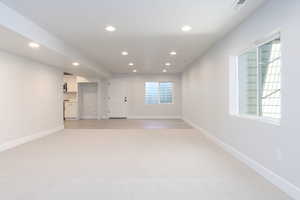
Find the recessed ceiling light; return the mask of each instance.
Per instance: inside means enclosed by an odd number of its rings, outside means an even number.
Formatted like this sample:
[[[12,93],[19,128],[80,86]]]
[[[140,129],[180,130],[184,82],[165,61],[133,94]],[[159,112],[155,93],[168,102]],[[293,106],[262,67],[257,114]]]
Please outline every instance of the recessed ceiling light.
[[[127,54],[128,56],[128,52],[124,51],[123,50],[122,55],[126,56]]]
[[[31,42],[27,45],[29,45],[29,47],[36,49],[40,47],[40,45],[39,44],[34,42]]]
[[[138,71],[135,69],[132,71],[135,73]]]
[[[127,65],[132,66],[135,64],[131,62]]]
[[[105,30],[111,32],[113,32],[117,29],[113,26],[107,26],[106,25]]]
[[[167,66],[171,66],[171,64],[172,63],[168,62],[164,64]]]
[[[79,66],[81,64],[77,62],[73,62],[72,65],[75,66]]]
[[[174,51],[172,51],[168,54],[173,55],[175,55],[178,54]]]
[[[163,72],[166,73],[167,71],[167,69],[163,69]]]
[[[188,25],[184,25],[181,29],[182,31],[187,32],[191,30],[192,28],[192,27]]]

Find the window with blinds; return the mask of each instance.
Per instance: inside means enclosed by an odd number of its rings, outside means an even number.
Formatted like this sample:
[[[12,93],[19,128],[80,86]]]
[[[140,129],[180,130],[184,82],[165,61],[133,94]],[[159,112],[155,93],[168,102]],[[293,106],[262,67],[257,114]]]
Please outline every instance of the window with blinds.
[[[261,46],[258,48],[259,62],[260,81],[259,88],[259,100],[260,108],[259,112],[262,117],[266,117],[280,119],[281,115],[281,46],[280,39],[278,38]]]
[[[246,52],[238,57],[238,67],[239,101],[239,113],[242,114],[251,115],[279,120],[281,117],[281,45],[280,38],[278,37]]]
[[[146,82],[145,85],[145,103],[148,104],[169,104],[173,102],[173,83],[171,82]]]

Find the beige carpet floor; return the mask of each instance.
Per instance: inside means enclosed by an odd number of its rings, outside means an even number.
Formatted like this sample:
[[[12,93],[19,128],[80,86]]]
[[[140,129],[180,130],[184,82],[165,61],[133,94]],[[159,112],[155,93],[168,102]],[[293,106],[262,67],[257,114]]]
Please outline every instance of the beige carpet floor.
[[[75,130],[69,129],[0,153],[0,199],[7,200],[286,200],[290,198],[274,186],[253,171],[207,140],[198,131],[191,129],[123,130]]]
[[[107,119],[103,120],[66,120],[64,124],[65,125],[65,129],[191,129],[192,127],[182,120],[180,119],[152,119],[137,120],[129,119]]]

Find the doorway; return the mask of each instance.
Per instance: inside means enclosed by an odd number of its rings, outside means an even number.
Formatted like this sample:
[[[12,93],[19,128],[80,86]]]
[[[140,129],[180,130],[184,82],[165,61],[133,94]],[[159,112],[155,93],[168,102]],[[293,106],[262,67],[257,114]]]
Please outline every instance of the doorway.
[[[108,94],[108,100],[109,114],[109,118],[127,118],[127,109],[128,101],[129,101],[127,93],[128,93],[127,88],[126,80],[123,78],[113,78],[109,81]]]
[[[78,103],[79,109],[79,119],[98,119],[98,87],[97,83],[79,83],[78,86],[79,94],[78,92],[78,97],[79,105]]]

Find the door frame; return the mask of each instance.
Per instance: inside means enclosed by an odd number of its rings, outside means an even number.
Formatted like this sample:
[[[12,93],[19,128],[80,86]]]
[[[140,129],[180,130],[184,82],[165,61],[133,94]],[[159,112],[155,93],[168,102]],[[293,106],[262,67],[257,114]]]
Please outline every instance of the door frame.
[[[128,93],[129,95],[128,86],[127,88],[128,80],[127,82],[126,77],[122,77],[118,76],[117,77],[113,77],[109,80],[108,81],[108,92],[107,90],[108,98],[108,104],[107,104],[109,109],[108,118],[111,119],[127,119],[128,117],[128,107],[130,99]],[[110,91],[111,81],[112,81],[115,80],[120,81],[120,85],[122,85],[124,90],[123,92],[124,92],[122,101],[125,101],[125,97],[127,98],[127,102],[123,104],[124,108],[124,116],[112,116],[111,113],[111,108],[110,99],[111,101]]]
[[[97,82],[79,82],[77,83],[78,89],[77,101],[78,107],[77,112],[78,114],[77,119],[80,120],[89,119],[87,118],[82,118],[81,113],[82,115],[82,107],[81,109],[82,103],[82,86],[84,85],[95,84],[97,88],[96,93],[97,91],[96,97],[97,95],[97,104],[96,102],[97,110],[96,108],[97,113],[95,118],[90,118],[96,120],[101,118],[100,115],[101,112],[100,111],[101,108],[99,107],[101,106],[99,102],[100,102],[100,84]]]

